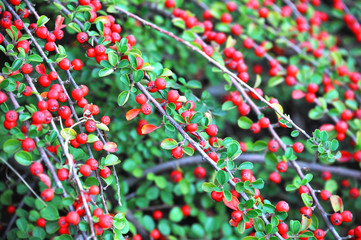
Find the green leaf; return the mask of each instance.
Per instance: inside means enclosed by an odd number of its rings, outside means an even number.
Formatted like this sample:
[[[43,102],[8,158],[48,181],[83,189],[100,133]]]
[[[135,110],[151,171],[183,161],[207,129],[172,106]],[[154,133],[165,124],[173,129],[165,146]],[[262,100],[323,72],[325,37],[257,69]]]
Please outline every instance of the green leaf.
[[[265,228],[265,224],[263,220],[257,217],[255,218],[253,218],[253,225],[256,231],[259,232],[263,232]]]
[[[174,139],[170,138],[166,138],[168,139],[164,139],[161,143],[161,145],[160,143],[161,148],[168,150],[171,150],[177,147],[178,144]]]
[[[3,147],[3,151],[7,153],[12,154],[18,151],[21,147],[21,142],[19,140],[15,139],[8,139],[8,140],[4,142]]]
[[[113,154],[110,154],[108,155],[104,158],[102,158],[101,165],[104,166],[110,166],[119,164],[121,161],[117,156]]]
[[[217,180],[220,185],[224,185],[229,179],[229,175],[224,171],[221,170],[217,172],[216,177]]]
[[[240,146],[238,142],[234,141],[227,147],[227,157],[231,160],[233,160],[237,158],[242,152],[240,148]]]
[[[169,217],[170,221],[175,222],[180,222],[183,218],[183,214],[180,208],[179,207],[175,207],[173,208],[172,208],[169,214]]]
[[[214,183],[208,182],[206,182],[202,184],[202,190],[206,192],[211,192],[216,190],[217,188],[217,187]]]
[[[228,111],[233,109],[237,107],[237,106],[232,103],[232,101],[227,101],[223,103],[222,106],[222,111]]]
[[[276,166],[278,162],[277,158],[275,154],[271,152],[267,152],[265,156],[265,164],[272,167],[276,167]]]
[[[104,77],[109,75],[113,73],[114,71],[114,69],[112,68],[104,68],[100,70],[99,73],[99,77]]]
[[[253,123],[253,121],[249,118],[245,116],[243,116],[239,118],[237,122],[239,127],[242,129],[250,129],[250,127]]]
[[[320,106],[316,106],[316,107],[310,110],[308,114],[309,118],[315,120],[321,119],[323,116],[324,115],[324,111]]]
[[[283,81],[284,83],[284,77],[280,76],[274,76],[276,77],[272,77],[268,82],[268,87],[271,88],[272,88],[282,83]]]
[[[79,25],[73,22],[72,22],[67,25],[70,29],[71,29],[78,33],[81,32],[82,32],[82,31]]]
[[[20,164],[26,166],[30,165],[32,162],[33,161],[32,156],[29,152],[21,151],[15,154],[15,160]]]
[[[93,143],[99,140],[99,139],[96,135],[92,134],[90,134],[88,135],[88,139],[87,143]]]
[[[189,181],[184,178],[179,182],[180,189],[183,195],[185,195],[189,193],[190,191],[191,186],[189,182]]]
[[[290,225],[291,231],[293,235],[295,235],[299,233],[301,227],[301,223],[299,221],[291,220]]]
[[[110,64],[114,67],[117,65],[118,61],[119,60],[118,55],[117,55],[112,51],[108,53],[108,59]]]
[[[94,177],[87,177],[84,183],[85,188],[90,188],[91,186],[96,185],[98,186],[99,184],[98,180]]]
[[[59,214],[57,208],[51,205],[49,205],[41,210],[40,213],[41,217],[45,219],[46,220],[50,221],[54,221],[59,219]]]
[[[124,214],[123,213],[119,213],[115,215],[113,219],[113,226],[118,229],[120,230],[124,228],[126,225],[127,220],[126,219]]]
[[[47,16],[43,15],[41,16],[40,16],[37,22],[37,28],[38,28],[44,25],[50,20]]]
[[[74,140],[76,138],[77,134],[77,133],[74,129],[66,128],[64,129],[62,129],[60,133],[63,138],[65,139],[69,138],[70,140]]]
[[[173,25],[174,25],[179,28],[184,29],[185,29],[185,21],[184,23],[183,19],[179,18],[174,18],[172,21]]]
[[[134,70],[133,77],[134,82],[140,82],[144,77],[144,71],[142,70],[136,70],[135,72]]]
[[[290,135],[293,137],[297,137],[299,135],[299,131],[297,130],[293,130]]]
[[[313,204],[313,198],[307,194],[306,193],[302,193],[301,197],[303,201],[303,203],[304,203],[306,207],[311,207]]]
[[[195,40],[195,37],[193,32],[189,30],[187,30],[183,32],[182,37],[183,39],[189,42],[191,42]]]
[[[253,149],[251,150],[256,151],[261,151],[265,149],[266,149],[267,145],[267,143],[261,140],[259,140],[255,142],[253,146]]]
[[[128,100],[129,99],[130,91],[125,91],[121,92],[118,96],[118,104],[119,106],[123,106]]]

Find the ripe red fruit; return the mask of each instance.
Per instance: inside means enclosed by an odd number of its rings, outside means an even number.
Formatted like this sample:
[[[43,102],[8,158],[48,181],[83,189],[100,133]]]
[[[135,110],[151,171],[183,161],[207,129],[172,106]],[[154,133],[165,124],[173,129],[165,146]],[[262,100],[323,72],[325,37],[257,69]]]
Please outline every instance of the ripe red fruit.
[[[341,213],[343,221],[346,222],[351,222],[353,217],[353,214],[349,211],[344,211]]]
[[[352,198],[355,199],[359,197],[360,193],[359,189],[355,188],[351,188],[349,191],[349,195],[351,199]]]
[[[7,101],[7,98],[6,94],[0,91],[0,105],[5,102]]]
[[[287,212],[289,211],[289,207],[288,203],[284,201],[281,201],[277,203],[276,208],[277,211],[283,211]]]
[[[106,50],[105,46],[101,45],[96,45],[98,46],[95,46],[94,50],[96,55],[99,56],[103,55],[104,54]]]
[[[111,172],[112,171],[108,168],[110,167],[105,166],[107,167],[105,167],[102,169],[100,169],[99,173],[102,178],[108,178],[110,176]]]
[[[44,39],[46,39],[48,34],[48,30],[45,26],[41,26],[36,29],[36,34],[39,38]]]
[[[304,145],[302,143],[298,142],[294,143],[292,147],[295,152],[297,153],[301,153],[304,149]]]
[[[287,162],[281,161],[280,163],[279,161],[276,167],[279,172],[286,172],[288,168],[288,166]]]
[[[219,192],[213,191],[211,193],[211,197],[214,201],[219,202],[221,202],[222,201],[224,196],[223,192]]]
[[[314,234],[315,238],[319,239],[323,239],[325,236],[325,232],[324,231],[320,229],[316,229],[314,232]]]
[[[251,123],[250,130],[251,132],[255,134],[259,133],[261,129],[261,127],[259,123],[253,123],[252,125]]]
[[[175,103],[178,99],[179,98],[179,94],[177,90],[170,90],[167,95],[168,102],[169,101]]]
[[[76,139],[79,144],[85,144],[88,140],[88,135],[85,133],[81,133],[77,135]]]
[[[304,186],[300,186],[300,189],[299,187],[298,191],[301,196],[303,192],[304,193],[309,194],[309,190],[308,187]]]
[[[325,181],[329,180],[330,178],[331,180],[331,176],[332,177],[330,172],[326,171],[323,171],[321,174],[322,179]]]
[[[171,8],[175,7],[175,1],[173,0],[166,0],[165,3],[164,2],[166,8]]]
[[[234,35],[239,36],[241,33],[242,35],[243,30],[242,26],[238,24],[234,24],[231,28],[231,31]]]
[[[348,125],[347,122],[346,122],[342,120],[341,120],[337,122],[335,126],[335,130],[339,133],[346,133],[348,129]]]
[[[97,129],[96,122],[92,120],[88,120],[84,125],[86,131],[89,132],[93,132]]]
[[[309,85],[308,83],[307,90],[309,93],[314,93],[314,94],[318,91],[319,87],[318,85],[314,83],[310,83]]]
[[[269,10],[267,8],[263,7],[258,10],[259,16],[261,18],[267,18],[268,14],[269,14]]]
[[[232,22],[232,16],[228,13],[223,13],[221,16],[220,20],[222,20],[220,21],[227,24]]]
[[[82,175],[87,177],[88,176],[91,174],[91,170],[92,171],[90,166],[86,164],[85,164],[81,166],[79,170],[79,171]]]
[[[288,225],[286,223],[282,222],[280,222],[277,227],[278,228],[278,232],[283,235],[283,234],[287,233],[288,229]]]
[[[236,210],[234,211],[233,211],[231,215],[231,219],[236,222],[240,222],[243,218],[243,214],[242,211]]]
[[[160,90],[162,90],[166,88],[167,83],[164,78],[157,78],[154,82],[156,88]]]
[[[142,104],[140,109],[143,114],[145,115],[149,115],[152,111],[152,106],[150,104],[146,103]]]
[[[206,172],[205,168],[204,168],[200,166],[196,168],[195,167],[194,173],[195,177],[199,179],[201,179],[205,177],[206,173]]]
[[[176,182],[176,183],[180,181],[183,177],[182,171],[181,173],[179,170],[173,170],[170,175],[170,177],[171,181]]]
[[[181,207],[181,210],[184,216],[186,216],[186,217],[190,215],[191,208],[187,205],[185,205]]]
[[[272,139],[270,140],[269,140],[268,144],[268,148],[270,152],[277,152],[279,148],[279,144],[276,140]]]
[[[39,162],[33,162],[30,167],[30,170],[31,174],[35,176],[41,173],[43,173],[43,167],[41,163]]]
[[[47,189],[43,190],[41,194],[41,198],[45,201],[50,201],[52,200],[54,196],[54,192],[53,190],[49,188],[50,189]]]
[[[83,62],[79,59],[74,59],[71,63],[73,70],[77,71],[81,70],[83,66]]]
[[[80,221],[80,217],[78,213],[74,211],[70,211],[66,216],[66,222],[70,223],[68,224],[78,225],[79,221]]]
[[[98,221],[99,226],[105,229],[106,229],[110,228],[113,224],[113,217],[110,215],[103,215],[99,217],[99,223]]]
[[[143,94],[138,94],[135,99],[137,103],[142,105],[142,104],[146,103],[147,99],[145,95]]]
[[[28,152],[32,152],[35,148],[36,145],[34,140],[30,138],[25,138],[22,142],[21,146],[24,151]]]
[[[281,182],[281,177],[279,173],[278,172],[274,172],[270,174],[269,179],[271,182],[278,184]]]
[[[336,226],[340,225],[343,221],[343,219],[342,215],[338,213],[333,213],[335,214],[332,214],[330,219],[332,224]]]
[[[179,159],[183,156],[183,148],[178,146],[178,147],[175,148],[171,150],[171,153],[174,158]]]
[[[269,118],[265,117],[263,117],[259,120],[259,124],[261,128],[268,128],[270,124],[270,122]]]
[[[63,70],[69,70],[71,65],[71,64],[70,60],[65,58],[66,59],[61,60],[59,63],[59,67]]]
[[[81,32],[77,34],[77,38],[76,36],[78,42],[82,44],[83,43],[87,41],[88,41],[88,36],[85,32]]]
[[[215,124],[212,124],[208,125],[206,129],[206,133],[210,136],[216,136],[218,131],[218,129],[216,125]]]
[[[150,232],[150,234],[151,238],[155,240],[159,239],[161,236],[160,232],[158,231],[160,230],[154,229]]]
[[[153,216],[154,220],[158,220],[162,218],[163,217],[163,213],[159,210],[155,210],[153,213]]]
[[[8,214],[12,215],[13,214],[15,213],[16,209],[13,205],[11,205],[7,207],[7,210]]]
[[[103,116],[101,119],[101,123],[106,124],[104,125],[109,125],[111,121],[110,117],[108,116]]]
[[[263,57],[265,55],[266,51],[264,47],[262,46],[257,46],[254,51],[256,55],[256,56],[261,57]]]
[[[33,68],[31,64],[24,64],[22,67],[21,71],[25,74],[30,74],[33,70]]]
[[[329,200],[332,194],[327,190],[322,190],[320,194],[322,200],[327,201]]]
[[[290,76],[296,77],[296,76],[298,72],[299,71],[297,67],[293,65],[291,65],[287,67],[287,75]]]
[[[93,145],[94,150],[99,151],[101,151],[102,150],[104,145],[102,141],[98,140],[94,142]]]
[[[63,181],[67,179],[69,175],[69,171],[65,168],[62,168],[57,171],[57,175],[60,181]]]
[[[58,110],[58,114],[62,119],[66,119],[70,118],[71,114],[71,109],[67,106],[61,106]]]
[[[304,206],[304,208],[303,206],[300,210],[300,214],[302,214],[310,216],[312,215],[312,209]]]
[[[44,218],[40,218],[36,221],[36,225],[39,227],[44,228],[46,224],[46,220]]]
[[[18,119],[18,113],[16,111],[12,110],[8,111],[5,115],[5,120],[9,122],[16,122]]]

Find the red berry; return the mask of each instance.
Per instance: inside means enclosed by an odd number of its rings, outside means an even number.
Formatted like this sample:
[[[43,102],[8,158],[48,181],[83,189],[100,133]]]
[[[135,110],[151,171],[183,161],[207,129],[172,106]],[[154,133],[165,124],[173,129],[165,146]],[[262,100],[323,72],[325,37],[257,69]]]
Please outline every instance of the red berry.
[[[54,196],[54,192],[53,190],[49,188],[50,189],[47,189],[43,190],[41,194],[41,198],[45,201],[50,201],[52,200]]]
[[[33,139],[29,138],[25,138],[22,142],[22,144],[21,145],[23,150],[27,152],[31,152],[34,151],[34,150],[36,146],[35,141]]]
[[[327,201],[329,200],[332,194],[327,190],[322,190],[320,194],[322,200]]]
[[[99,223],[98,221],[99,226],[105,229],[106,229],[110,228],[113,224],[113,217],[110,215],[103,215],[99,217]]]
[[[268,148],[270,152],[277,152],[279,148],[279,144],[276,140],[272,139],[270,140],[269,140],[268,144]]]
[[[186,217],[190,215],[191,208],[187,205],[185,205],[181,207],[182,212],[185,217],[186,215]]]
[[[200,166],[196,168],[195,167],[194,173],[195,177],[199,179],[201,179],[205,177],[206,173],[206,172],[205,168],[204,168]]]
[[[265,117],[263,117],[259,120],[259,124],[261,128],[268,128],[270,124],[270,122],[269,118]]]
[[[79,134],[78,134],[76,138],[77,142],[81,144],[85,144],[88,140],[88,135],[85,133],[81,133]]]
[[[87,41],[88,41],[88,37],[87,33],[83,32],[81,32],[77,34],[77,38],[76,36],[78,42],[82,44],[83,43]]]
[[[300,186],[300,189],[299,187],[298,191],[301,196],[303,193],[309,194],[309,190],[308,187],[304,186]]]
[[[288,166],[287,162],[282,161],[278,162],[278,163],[276,167],[279,172],[286,172],[288,168]]]
[[[278,228],[278,232],[281,234],[283,234],[287,233],[288,229],[288,225],[286,223],[282,222],[280,222],[277,227]]]
[[[300,210],[300,214],[305,214],[303,215],[311,216],[312,214],[312,209],[307,207],[302,207]]]
[[[281,182],[281,177],[279,173],[278,172],[274,172],[270,174],[269,179],[271,182],[278,184]]]
[[[106,50],[105,46],[101,45],[96,45],[98,46],[95,46],[94,50],[96,55],[99,56],[103,55],[104,54]]]
[[[141,111],[144,115],[148,115],[152,112],[152,108],[150,104],[146,103],[142,104],[140,109]]]
[[[346,222],[351,222],[353,217],[353,214],[349,211],[344,211],[341,213],[343,221]]]
[[[164,2],[166,8],[171,8],[175,7],[175,1],[173,0],[166,0],[165,3]]]
[[[243,212],[238,210],[234,211],[233,211],[231,215],[231,219],[236,222],[240,222],[243,218]]]
[[[319,239],[323,239],[325,236],[325,232],[324,231],[320,229],[316,229],[314,232],[314,234],[315,238]]]
[[[343,221],[343,219],[342,215],[338,213],[333,213],[335,214],[332,214],[330,219],[332,224],[336,226],[340,225]]]
[[[183,156],[183,148],[178,146],[178,147],[175,148],[171,150],[171,153],[174,158],[179,159]]]
[[[74,211],[70,211],[66,216],[66,222],[67,222],[76,226],[76,224],[77,226],[80,220],[80,217],[78,213]]]
[[[208,125],[206,129],[206,133],[210,136],[216,136],[218,131],[218,129],[216,125],[214,124],[210,124],[212,125]]]
[[[159,239],[161,236],[160,232],[158,231],[160,230],[154,229],[150,232],[150,234],[151,238],[155,240]]]
[[[86,164],[85,164],[81,166],[79,170],[79,171],[82,175],[88,177],[86,176],[90,176],[91,172],[92,171],[90,166]]]
[[[222,201],[224,196],[223,192],[219,192],[213,191],[211,193],[211,197],[214,201],[219,202],[221,202]]]
[[[349,191],[349,195],[351,199],[352,198],[355,199],[359,197],[360,192],[359,189],[355,188],[351,188]]]
[[[33,162],[30,167],[30,171],[32,175],[36,176],[41,173],[43,173],[43,167],[41,163],[39,162]]]
[[[166,88],[167,83],[164,78],[157,78],[154,83],[156,88],[160,90],[162,90]]]
[[[92,120],[88,120],[84,125],[86,131],[89,132],[93,132],[97,129],[96,122]]]
[[[5,120],[11,122],[16,122],[18,119],[18,113],[16,111],[12,110],[8,111],[5,115]]]
[[[179,94],[177,90],[170,90],[167,95],[168,102],[169,101],[175,103],[178,99],[179,98]]]
[[[108,168],[110,167],[105,166],[107,167],[105,167],[102,169],[100,169],[99,173],[102,178],[108,178],[110,176],[111,172],[112,171]]]
[[[57,171],[57,175],[60,181],[63,181],[67,179],[69,175],[69,171],[65,168],[62,168]]]
[[[302,143],[298,142],[294,143],[292,147],[295,152],[297,153],[301,153],[304,149],[304,145]]]
[[[101,151],[102,150],[104,145],[102,141],[98,140],[94,142],[93,145],[94,150],[99,151]]]
[[[73,70],[77,71],[81,70],[83,66],[83,62],[79,59],[74,59],[71,63]]]
[[[289,211],[289,207],[288,203],[284,201],[281,201],[277,203],[276,208],[277,211],[283,211],[287,212]]]
[[[153,216],[154,220],[159,220],[163,217],[163,213],[159,210],[155,210],[153,213]]]
[[[176,183],[180,181],[183,177],[183,175],[180,171],[176,170],[173,170],[170,175],[170,177],[171,181],[176,182]]]
[[[59,63],[59,67],[63,70],[69,70],[71,65],[71,64],[70,60],[65,58],[66,59],[61,60]]]
[[[46,220],[44,218],[40,218],[36,221],[36,225],[39,227],[44,228],[46,224]]]

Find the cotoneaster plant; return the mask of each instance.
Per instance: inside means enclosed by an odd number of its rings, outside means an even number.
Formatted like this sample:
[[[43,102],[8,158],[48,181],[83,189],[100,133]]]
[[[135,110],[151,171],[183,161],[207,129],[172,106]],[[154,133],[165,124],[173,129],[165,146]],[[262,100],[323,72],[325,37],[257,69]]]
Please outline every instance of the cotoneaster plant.
[[[360,75],[357,71],[357,54],[348,49],[359,40],[358,12],[348,8],[347,2],[337,1],[331,6],[319,1],[248,1],[242,2],[220,1],[188,2],[169,0],[154,3],[131,1],[102,2],[94,0],[60,2],[52,0],[45,6],[39,1],[1,1],[0,46],[4,59],[0,82],[1,133],[5,136],[1,141],[2,151],[0,158],[7,176],[0,185],[1,208],[12,218],[1,217],[0,231],[8,238],[15,239],[125,239],[326,239],[361,238],[361,226],[356,225],[359,199],[360,159],[359,86]],[[347,25],[353,34],[340,31],[334,24]]]

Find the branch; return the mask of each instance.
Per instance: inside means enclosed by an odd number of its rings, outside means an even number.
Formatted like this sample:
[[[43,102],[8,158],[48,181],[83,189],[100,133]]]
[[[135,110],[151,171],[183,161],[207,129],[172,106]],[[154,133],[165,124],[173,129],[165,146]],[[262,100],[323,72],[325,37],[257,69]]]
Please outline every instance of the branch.
[[[174,160],[162,163],[150,168],[144,170],[143,174],[140,178],[133,177],[125,179],[129,186],[131,187],[139,182],[145,178],[149,172],[150,173],[158,174],[172,169],[176,169],[179,166],[183,166],[194,165],[205,162],[201,156],[193,156],[191,157],[182,158],[178,160]],[[302,162],[298,161],[297,163],[301,168],[305,169],[319,172],[328,171],[333,174],[341,176],[353,178],[357,179],[361,179],[361,172],[356,170],[342,168],[331,166],[326,166],[319,164],[314,163]],[[264,155],[256,154],[246,154],[242,153],[235,161],[238,162],[245,162],[260,163],[265,164]],[[287,166],[293,167],[289,161]]]

